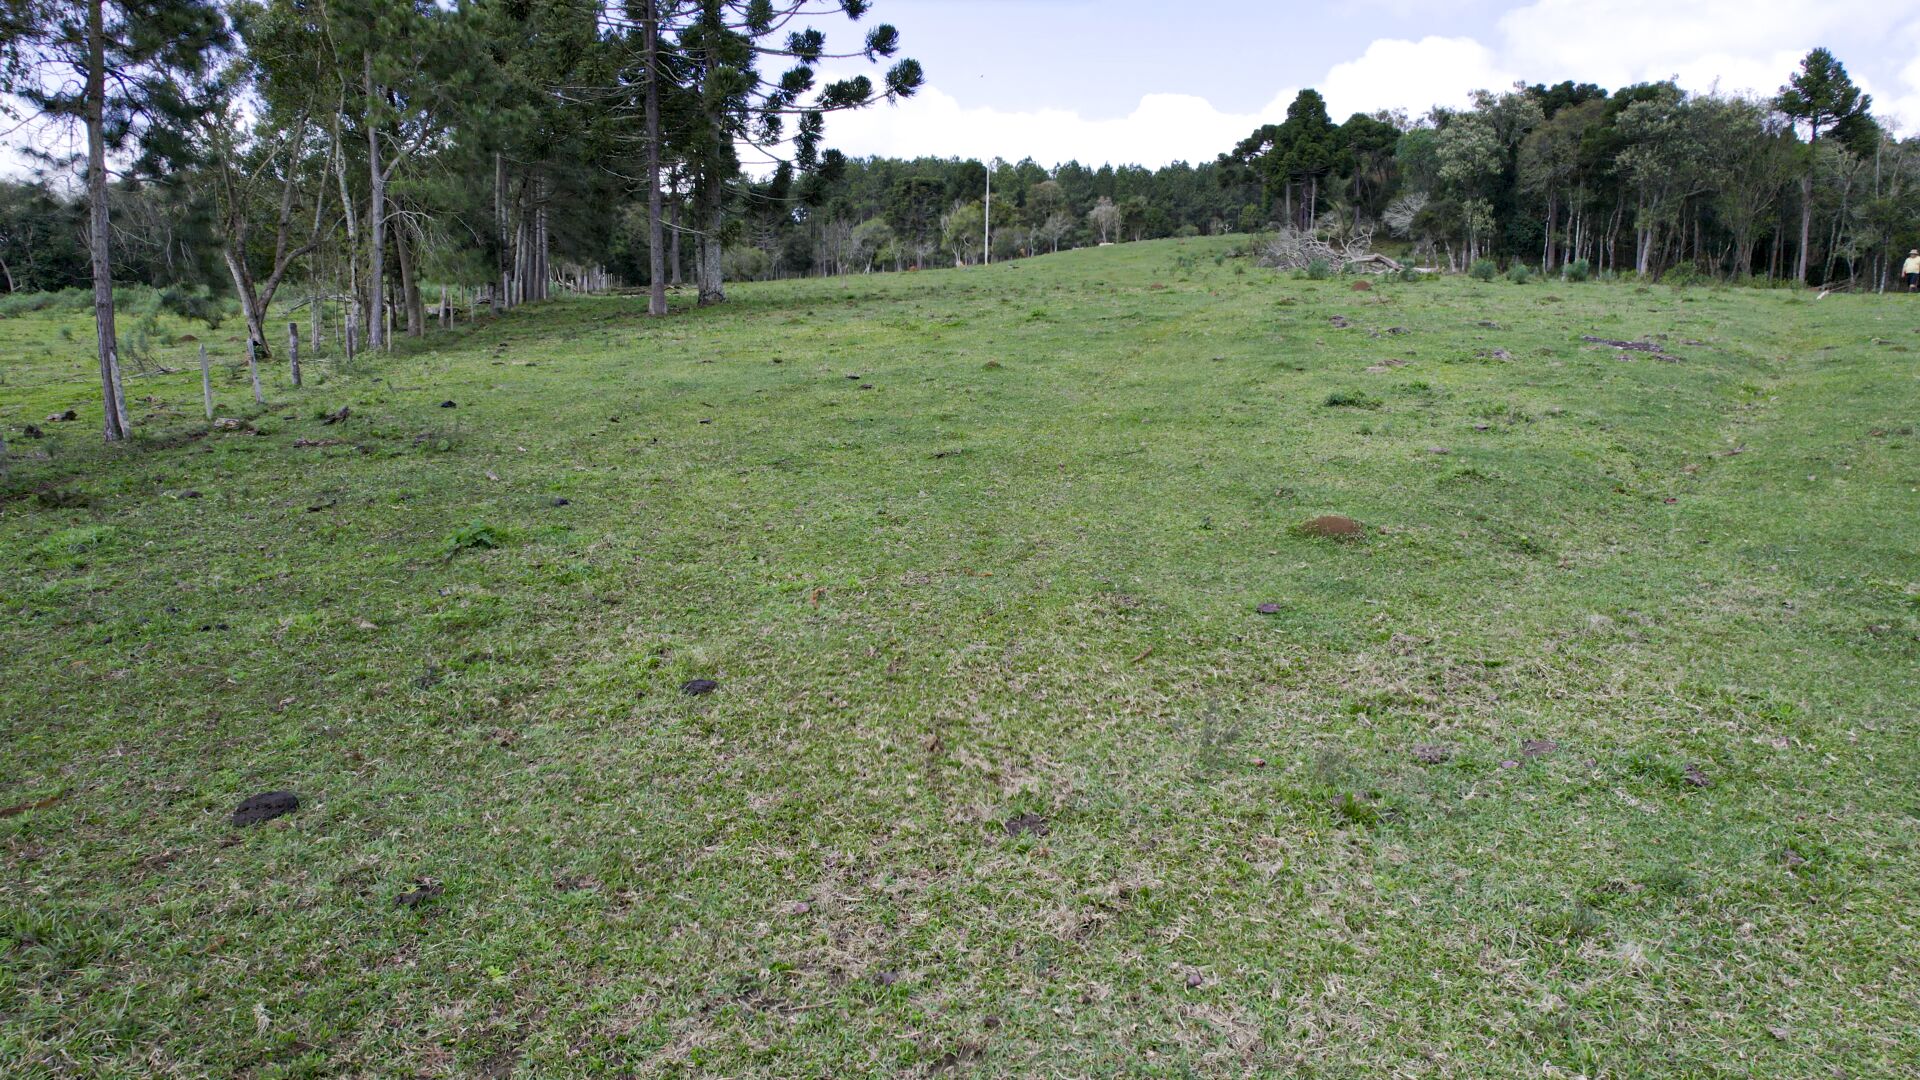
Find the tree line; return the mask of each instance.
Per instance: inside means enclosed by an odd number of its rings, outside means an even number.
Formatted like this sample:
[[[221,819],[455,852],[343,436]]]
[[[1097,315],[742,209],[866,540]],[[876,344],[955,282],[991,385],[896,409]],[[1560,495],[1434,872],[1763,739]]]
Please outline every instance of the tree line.
[[[1356,115],[1335,126],[1317,92],[1302,91],[1281,124],[1263,126],[1218,160],[1223,179],[1256,180],[1269,197],[1269,216],[1283,228],[1338,233],[1376,227],[1413,245],[1416,256],[1459,270],[1480,259],[1527,263],[1549,273],[1577,261],[1594,270],[1886,288],[1903,252],[1920,240],[1920,138],[1898,139],[1871,116],[1871,104],[1829,50],[1814,49],[1772,98],[1687,93],[1670,81],[1636,85],[1613,92],[1592,84],[1520,85],[1507,92],[1479,92],[1465,109],[1435,108],[1415,123],[1395,114]]]
[[[499,312],[563,289],[644,286],[651,315],[666,314],[668,288],[687,282],[702,305],[724,302],[728,280],[965,265],[1091,244],[1278,228],[1328,236],[1391,235],[1433,264],[1461,268],[1484,258],[1635,272],[1878,284],[1892,252],[1920,238],[1920,142],[1892,138],[1831,54],[1815,49],[1773,100],[1686,93],[1670,82],[1608,90],[1569,82],[1478,94],[1469,108],[1357,115],[1336,126],[1317,92],[1302,91],[1281,123],[1264,126],[1214,161],[1158,167],[846,157],[825,144],[829,115],[911,96],[925,79],[892,25],[871,22],[865,0],[0,0],[0,88],[21,120],[75,139],[37,141],[45,166],[85,178],[77,189],[25,182],[0,183],[0,276],[9,290],[91,286],[108,439],[127,435],[114,296],[115,280],[161,285],[184,310],[210,291],[230,296],[245,320],[250,358],[274,354],[269,309],[304,309],[316,344],[325,318],[349,357],[447,319],[449,285],[469,307]],[[43,148],[82,146],[69,160]]]

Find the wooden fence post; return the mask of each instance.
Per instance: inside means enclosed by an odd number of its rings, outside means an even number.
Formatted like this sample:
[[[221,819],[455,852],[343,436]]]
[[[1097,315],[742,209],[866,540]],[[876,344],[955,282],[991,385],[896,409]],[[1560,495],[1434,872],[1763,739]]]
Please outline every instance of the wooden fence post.
[[[203,342],[199,347],[199,357],[202,380],[203,397],[206,420],[211,421],[214,417],[214,401],[211,383],[210,363],[206,347]]]
[[[300,341],[299,328],[297,322],[289,321],[289,358],[291,379],[293,386],[297,388],[302,385],[302,379],[299,352]]]

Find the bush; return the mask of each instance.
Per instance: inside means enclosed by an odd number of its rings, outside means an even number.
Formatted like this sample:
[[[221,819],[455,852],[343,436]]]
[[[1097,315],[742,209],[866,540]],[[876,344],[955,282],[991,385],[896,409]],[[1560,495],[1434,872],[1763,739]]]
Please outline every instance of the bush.
[[[1506,275],[1507,280],[1516,285],[1524,285],[1530,281],[1531,273],[1529,267],[1521,263],[1515,263],[1509,269]]]
[[[1684,263],[1670,268],[1661,276],[1660,282],[1675,287],[1686,287],[1713,283],[1713,276],[1704,273],[1692,264]]]
[[[504,545],[504,538],[500,532],[489,525],[480,522],[476,522],[457,529],[446,538],[442,546],[443,556],[449,560],[463,550],[490,550]]]
[[[1325,258],[1315,258],[1310,261],[1306,268],[1306,276],[1312,280],[1327,280],[1333,276],[1333,270],[1331,265]]]
[[[1334,391],[1327,396],[1324,403],[1328,407],[1344,407],[1368,409],[1379,409],[1384,403],[1381,399],[1359,391]]]
[[[1586,282],[1591,276],[1591,265],[1588,259],[1581,258],[1566,264],[1563,269],[1563,276],[1566,281],[1573,282]]]
[[[1410,283],[1415,283],[1423,280],[1423,275],[1417,270],[1409,267],[1403,269],[1398,272],[1397,277],[1401,282]]]
[[[0,298],[0,318],[15,317],[48,309],[76,312],[88,310],[92,302],[92,292],[87,289],[72,288],[55,291],[8,294]]]
[[[1491,282],[1496,276],[1498,272],[1496,264],[1490,259],[1482,258],[1474,262],[1468,272],[1470,277],[1483,282]]]

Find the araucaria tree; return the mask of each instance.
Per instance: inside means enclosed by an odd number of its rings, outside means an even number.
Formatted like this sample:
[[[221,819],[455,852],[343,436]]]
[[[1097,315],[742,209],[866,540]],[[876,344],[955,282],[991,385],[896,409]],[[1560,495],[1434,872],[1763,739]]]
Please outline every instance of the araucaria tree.
[[[1871,95],[1863,95],[1851,80],[1842,64],[1826,48],[1815,48],[1803,59],[1800,69],[1781,90],[1776,105],[1782,113],[1808,128],[1808,151],[1801,180],[1801,225],[1795,277],[1803,282],[1807,278],[1813,207],[1815,152],[1823,131],[1835,134],[1851,145],[1861,138],[1873,124],[1870,117]]]
[[[724,301],[722,247],[744,199],[742,150],[761,158],[751,165],[786,163],[804,172],[819,166],[825,114],[911,96],[923,84],[923,70],[915,60],[899,59],[886,70],[882,88],[863,74],[819,84],[817,67],[827,62],[876,61],[896,55],[900,35],[890,24],[873,26],[857,51],[829,52],[825,34],[804,20],[838,14],[856,22],[870,10],[868,0],[700,0],[685,4],[665,3],[653,12],[663,30],[677,20],[676,42],[693,108],[684,110],[679,128],[664,135],[668,143],[679,142],[692,179],[695,231],[698,235],[697,276],[700,304]],[[777,78],[762,74],[762,64],[785,64]]]
[[[132,167],[150,172],[179,163],[187,146],[179,134],[197,106],[186,89],[198,86],[230,35],[221,7],[211,0],[0,0],[0,88],[37,112],[43,122],[84,128],[88,218],[86,234],[91,266],[97,349],[104,405],[104,437],[110,442],[127,438],[131,425],[122,385],[114,306],[109,211],[109,155],[136,151]]]

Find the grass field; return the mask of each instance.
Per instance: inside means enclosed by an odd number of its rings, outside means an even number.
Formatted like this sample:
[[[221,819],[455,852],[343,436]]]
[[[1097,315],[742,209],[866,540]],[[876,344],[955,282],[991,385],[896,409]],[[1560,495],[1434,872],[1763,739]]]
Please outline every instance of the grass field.
[[[266,413],[223,365],[220,410],[256,432],[206,432],[190,343],[162,355],[180,373],[133,379],[140,443],[103,449],[83,312],[0,319],[0,424],[12,454],[0,493],[0,805],[25,807],[0,819],[0,1075],[37,1076],[711,1076],[1896,1077],[1920,1073],[1920,332],[1916,300],[1588,283],[1383,282],[1370,293],[1250,268],[1200,240],[1129,245],[972,270],[738,287],[732,304],[649,323],[639,298],[567,299],[440,335],[348,371],[313,363],[302,391],[271,369]],[[295,790],[299,811],[244,830],[227,822],[243,797]],[[1581,336],[1656,341],[1677,363],[1582,342]],[[1323,513],[1366,524],[1347,542],[1299,530]],[[197,332],[229,359],[239,329]]]

